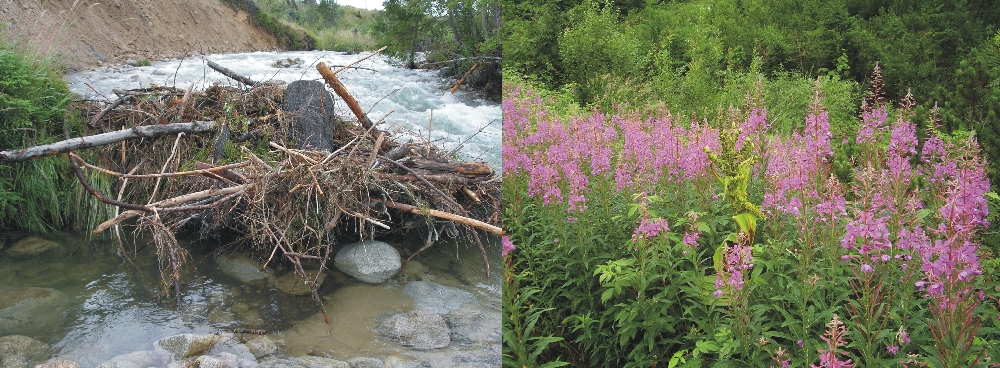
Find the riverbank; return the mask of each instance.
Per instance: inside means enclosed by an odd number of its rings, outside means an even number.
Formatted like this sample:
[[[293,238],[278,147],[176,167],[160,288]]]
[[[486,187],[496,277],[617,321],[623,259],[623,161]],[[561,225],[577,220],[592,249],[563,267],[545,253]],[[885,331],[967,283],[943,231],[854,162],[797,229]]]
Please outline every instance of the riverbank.
[[[227,53],[277,49],[279,45],[275,37],[253,25],[247,12],[230,8],[218,0],[205,1],[169,0],[136,0],[132,1],[112,0],[79,0],[72,2],[33,0],[0,0],[0,23],[7,25],[1,30],[6,39],[16,43],[29,44],[33,51],[43,57],[53,57],[69,71],[80,71],[106,65],[122,64],[129,60],[156,60],[212,53]]]

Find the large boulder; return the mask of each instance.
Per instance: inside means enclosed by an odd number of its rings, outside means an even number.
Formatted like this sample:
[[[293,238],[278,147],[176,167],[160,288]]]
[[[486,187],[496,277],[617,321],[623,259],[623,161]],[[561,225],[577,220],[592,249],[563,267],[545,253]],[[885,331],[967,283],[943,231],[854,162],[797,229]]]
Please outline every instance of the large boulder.
[[[309,147],[316,150],[330,150],[334,132],[334,123],[336,119],[334,112],[334,102],[330,94],[325,88],[323,83],[318,81],[301,80],[290,83],[287,87],[284,94],[283,111],[292,118],[292,124],[293,136],[299,149]]]
[[[401,267],[401,258],[397,250],[390,245],[384,242],[371,240],[346,245],[336,254],[334,262],[336,267],[341,271],[361,281],[369,283],[380,283],[384,282],[398,273]]]
[[[30,288],[19,288],[0,291],[0,335],[32,335],[56,324],[61,316],[61,312],[65,309],[69,298],[63,293],[54,289],[29,287]]]
[[[245,338],[244,344],[255,358],[259,358],[273,354],[277,351],[278,348],[275,342],[266,336],[260,335],[251,335]]]
[[[418,350],[431,350],[449,346],[451,332],[446,322],[440,315],[424,310],[416,310],[411,312],[392,315],[379,323],[378,333],[398,344]]]
[[[11,247],[6,250],[6,256],[13,258],[29,258],[56,251],[62,246],[59,243],[49,240],[33,236],[15,242]]]
[[[246,283],[267,278],[274,273],[269,269],[261,271],[262,265],[257,261],[243,254],[237,253],[235,254],[220,254],[216,256],[216,261],[222,272],[237,279],[242,282]]]
[[[15,335],[0,337],[0,363],[4,367],[27,367],[30,362],[47,359],[49,356],[49,346],[37,340],[25,336]]]

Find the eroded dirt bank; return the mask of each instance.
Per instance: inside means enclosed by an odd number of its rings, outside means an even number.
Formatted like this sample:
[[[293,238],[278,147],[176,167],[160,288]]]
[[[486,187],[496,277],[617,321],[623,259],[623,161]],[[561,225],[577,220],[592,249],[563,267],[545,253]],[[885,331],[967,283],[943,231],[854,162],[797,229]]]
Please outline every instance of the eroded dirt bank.
[[[0,0],[0,23],[4,24],[3,35],[18,42],[29,42],[38,48],[40,54],[56,54],[70,71],[87,69],[109,63],[121,63],[128,59],[139,60],[145,59],[156,60],[168,57],[188,56],[197,54],[239,52],[277,48],[277,42],[273,36],[250,24],[248,13],[231,9],[218,0],[78,0],[74,2],[63,0]]]

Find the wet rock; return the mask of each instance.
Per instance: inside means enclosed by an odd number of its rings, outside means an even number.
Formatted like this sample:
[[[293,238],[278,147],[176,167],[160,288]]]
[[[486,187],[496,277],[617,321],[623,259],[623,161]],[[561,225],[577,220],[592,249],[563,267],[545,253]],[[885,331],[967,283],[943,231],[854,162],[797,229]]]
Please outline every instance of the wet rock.
[[[13,258],[30,258],[58,250],[61,246],[59,243],[49,240],[33,236],[15,242],[6,252],[7,256]]]
[[[386,368],[433,368],[429,363],[421,361],[409,360],[396,356],[390,356],[385,359],[384,364]]]
[[[277,358],[271,357],[261,361],[257,367],[260,368],[312,368],[311,366],[305,365],[298,361],[298,359],[294,359]]]
[[[377,332],[395,343],[418,350],[431,350],[441,348],[449,345],[451,332],[446,322],[440,315],[424,310],[416,310],[411,312],[395,314],[380,322]]]
[[[329,92],[325,89],[324,84],[318,81],[299,80],[291,83],[286,88],[282,110],[292,118],[292,124],[293,136],[298,148],[311,147],[317,150],[330,150],[334,132],[334,125],[336,118],[334,111],[334,102]]]
[[[125,64],[131,66],[135,66],[137,65],[137,61],[133,59],[127,59],[125,62]]]
[[[31,361],[43,360],[49,358],[49,346],[39,341],[26,336],[14,335],[8,336],[0,337],[0,366],[7,367],[28,367]]]
[[[348,360],[347,362],[350,368],[385,368],[385,366],[381,360],[373,358],[361,357],[357,357]]]
[[[170,354],[176,360],[203,354],[210,349],[224,337],[222,335],[210,334],[182,334],[168,337],[157,341],[153,344],[161,348]]]
[[[224,352],[219,354],[199,356],[194,361],[194,366],[201,368],[235,368],[252,366],[256,365],[256,362],[251,362],[240,358],[234,354]]]
[[[290,272],[277,278],[276,285],[278,289],[285,293],[293,295],[311,295],[310,281],[316,276],[314,272],[307,272],[307,276],[309,276],[309,281],[302,279],[295,274],[295,272]],[[322,284],[327,275],[326,273],[319,274],[318,286]]]
[[[71,360],[61,359],[57,359],[55,360],[51,360],[45,363],[41,364],[35,366],[35,368],[82,368],[77,362]]]
[[[403,289],[403,293],[413,298],[415,309],[422,309],[439,314],[446,314],[452,311],[460,309],[469,304],[477,302],[475,296],[471,293],[464,290],[427,281],[417,281],[407,283]]]
[[[310,356],[297,358],[303,365],[309,368],[350,368],[351,366],[346,362],[329,358]]]
[[[451,340],[459,345],[468,346],[491,342],[498,342],[502,341],[501,316],[499,311],[487,309],[479,306],[468,305],[464,308],[452,311],[444,316],[451,330]]]
[[[61,313],[68,302],[68,297],[63,293],[54,289],[29,287],[30,288],[20,288],[7,290],[0,292],[0,335],[15,335],[19,334],[32,335],[57,323]]]
[[[151,351],[141,351],[133,353],[117,356],[97,366],[96,368],[140,368],[164,366],[170,361],[170,357],[161,352]]]
[[[278,347],[273,340],[266,336],[256,335],[252,335],[245,338],[244,344],[255,358],[259,358],[273,354],[277,351]]]
[[[223,254],[216,256],[216,261],[222,272],[245,283],[266,278],[272,275],[273,271],[269,270],[261,271],[261,263],[243,254],[233,254],[229,255]]]
[[[399,272],[401,265],[401,259],[397,250],[385,242],[377,241],[363,241],[345,246],[336,254],[334,265],[341,271],[361,281],[371,283],[381,283],[392,277]]]

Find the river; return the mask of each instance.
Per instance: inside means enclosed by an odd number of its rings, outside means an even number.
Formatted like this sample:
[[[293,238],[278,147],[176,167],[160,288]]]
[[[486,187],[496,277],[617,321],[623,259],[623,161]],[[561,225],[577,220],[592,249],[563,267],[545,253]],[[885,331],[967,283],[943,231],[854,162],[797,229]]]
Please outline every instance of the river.
[[[310,295],[286,295],[276,285],[289,271],[288,267],[273,266],[277,272],[260,282],[244,282],[220,270],[218,256],[241,253],[232,249],[232,239],[180,240],[190,256],[184,279],[183,309],[179,310],[157,293],[161,288],[155,248],[142,237],[125,236],[125,249],[135,253],[126,260],[118,255],[118,243],[109,237],[87,240],[80,234],[56,233],[43,236],[61,243],[61,251],[42,258],[18,259],[0,257],[0,291],[29,287],[53,289],[67,296],[64,309],[37,311],[36,319],[55,321],[28,335],[51,346],[51,357],[74,360],[85,368],[95,367],[118,358],[117,366],[146,366],[158,348],[153,342],[183,333],[210,334],[233,329],[263,330],[279,349],[260,358],[220,343],[218,350],[241,358],[239,366],[290,366],[292,357],[316,356],[342,360],[372,358],[387,367],[485,367],[500,366],[500,308],[499,247],[495,238],[489,237],[488,254],[493,274],[486,278],[478,248],[461,239],[444,239],[405,268],[404,273],[383,284],[365,284],[333,269],[319,290],[332,322],[328,325]],[[337,75],[374,120],[390,113],[382,129],[408,131],[411,139],[427,134],[428,121],[433,119],[432,140],[449,150],[457,147],[460,159],[485,161],[500,168],[500,106],[462,90],[453,95],[447,92],[450,82],[429,71],[399,69],[377,56]],[[360,57],[329,52],[258,52],[156,62],[146,67],[106,67],[67,76],[72,91],[86,98],[114,100],[112,89],[142,88],[153,84],[201,90],[213,84],[237,85],[206,66],[203,60],[213,61],[252,79],[289,81],[321,78],[312,65],[321,60],[329,65],[344,65]],[[376,332],[378,324],[389,316],[418,309],[430,310],[445,317],[451,330],[451,342],[443,348],[417,350],[397,343]],[[385,239],[406,257],[423,245],[419,234],[410,239]],[[299,66],[275,67],[274,62],[285,59],[304,61]],[[346,106],[338,102],[339,115],[348,116]],[[157,366],[167,366],[171,361],[160,356]]]

